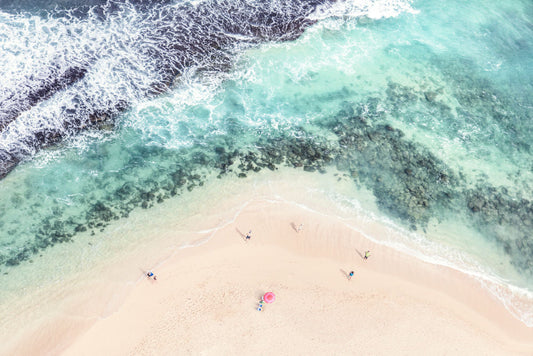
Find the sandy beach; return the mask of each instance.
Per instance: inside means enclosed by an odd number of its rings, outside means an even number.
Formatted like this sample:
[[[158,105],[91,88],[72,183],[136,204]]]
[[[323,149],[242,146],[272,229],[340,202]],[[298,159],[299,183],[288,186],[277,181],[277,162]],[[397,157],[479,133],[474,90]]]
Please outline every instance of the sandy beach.
[[[243,195],[206,206],[199,202],[198,209],[186,228],[168,227],[167,235],[153,244],[140,244],[135,251],[95,268],[91,273],[100,277],[92,282],[77,286],[65,283],[65,289],[50,298],[45,316],[15,334],[4,349],[8,355],[196,355],[270,354],[291,355],[327,354],[405,355],[410,354],[445,355],[533,355],[533,331],[513,316],[475,280],[449,268],[426,263],[388,247],[372,242],[337,218],[307,209],[275,196],[270,186],[258,184],[255,188],[248,184],[246,202],[237,208],[229,220],[206,213],[211,210],[228,211],[242,202]],[[209,239],[195,247],[173,249],[166,244],[173,234],[185,235],[187,241]],[[265,292],[274,292],[277,300],[258,311],[258,303]],[[293,182],[284,187],[276,185],[278,192],[293,187],[294,194],[302,194]],[[146,278],[144,266],[149,266],[158,280]],[[201,221],[207,229],[192,231]],[[365,250],[372,251],[369,260],[363,260]],[[44,304],[36,304],[32,309],[45,308]],[[24,314],[35,315],[29,306]],[[119,280],[130,280],[125,288]],[[249,241],[245,237],[250,229],[252,233]],[[354,276],[348,280],[349,271],[354,271]]]
[[[0,356],[229,355],[513,355],[533,356],[533,144],[533,101],[533,1],[442,1],[384,0],[181,1],[25,0],[0,2]],[[276,296],[272,303],[261,303],[266,292]]]

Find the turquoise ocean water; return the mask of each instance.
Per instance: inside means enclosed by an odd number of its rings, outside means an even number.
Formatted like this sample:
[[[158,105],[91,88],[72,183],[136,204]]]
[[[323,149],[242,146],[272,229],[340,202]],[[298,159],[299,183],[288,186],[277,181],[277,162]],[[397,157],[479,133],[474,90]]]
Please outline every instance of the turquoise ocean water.
[[[248,41],[245,35],[231,33],[232,42],[221,58],[202,49],[205,41],[195,45],[198,52],[166,81],[168,90],[149,91],[153,80],[165,77],[151,59],[152,52],[134,47],[154,18],[143,14],[181,6],[198,7],[202,3],[166,2],[156,8],[95,2],[91,11],[74,2],[65,10],[53,2],[6,3],[0,12],[0,65],[4,82],[0,104],[4,106],[0,148],[8,152],[21,146],[22,160],[0,183],[0,281],[6,286],[0,294],[2,304],[36,283],[32,269],[42,269],[39,259],[58,267],[77,261],[45,258],[57,248],[89,234],[94,242],[107,236],[110,224],[134,224],[129,215],[147,213],[165,201],[179,202],[222,179],[245,182],[264,172],[286,167],[318,177],[336,172],[350,181],[351,192],[329,185],[329,195],[341,206],[359,206],[364,199],[371,199],[368,215],[396,229],[403,238],[382,242],[407,251],[427,261],[447,265],[475,276],[522,322],[533,327],[533,117],[533,2],[525,0],[499,1],[353,1],[313,4],[300,33],[286,37],[271,30],[258,41]],[[89,105],[102,107],[121,100],[128,104],[83,130],[72,130],[59,119]],[[85,76],[32,103],[31,88],[73,64],[89,67]],[[29,146],[24,138],[41,131],[61,130],[61,139],[42,147]],[[202,38],[201,26],[189,26],[187,36]],[[87,246],[86,254],[102,253]]]

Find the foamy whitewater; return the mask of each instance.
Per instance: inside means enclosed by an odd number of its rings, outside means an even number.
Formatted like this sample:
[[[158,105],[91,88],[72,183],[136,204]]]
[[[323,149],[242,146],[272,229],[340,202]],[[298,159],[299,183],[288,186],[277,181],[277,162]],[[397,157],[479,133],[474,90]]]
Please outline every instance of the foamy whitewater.
[[[514,316],[533,328],[533,119],[533,3],[529,1],[409,1],[244,0],[236,1],[42,1],[0,1],[0,177],[0,246],[1,312],[22,293],[39,289],[44,271],[61,271],[53,281],[61,281],[61,273],[78,273],[92,261],[113,257],[110,252],[134,246],[138,237],[123,236],[114,249],[93,247],[108,244],[112,232],[128,226],[128,231],[143,230],[143,216],[151,216],[162,203],[185,208],[193,195],[212,194],[214,187],[232,186],[263,179],[264,172],[276,171],[290,179],[292,174],[304,174],[315,178],[306,197],[277,197],[299,206],[337,217],[372,240],[433,263],[448,266],[472,276],[499,299]],[[161,224],[193,214],[185,209],[161,218]],[[176,241],[175,246],[190,246],[199,241]],[[380,226],[379,237],[369,233]]]

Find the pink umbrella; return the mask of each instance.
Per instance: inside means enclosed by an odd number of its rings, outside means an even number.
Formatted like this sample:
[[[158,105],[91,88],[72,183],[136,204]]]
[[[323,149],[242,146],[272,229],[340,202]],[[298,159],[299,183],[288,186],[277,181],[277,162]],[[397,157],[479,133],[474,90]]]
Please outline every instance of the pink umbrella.
[[[263,299],[266,303],[271,303],[275,301],[275,294],[271,292],[268,292],[264,294]]]

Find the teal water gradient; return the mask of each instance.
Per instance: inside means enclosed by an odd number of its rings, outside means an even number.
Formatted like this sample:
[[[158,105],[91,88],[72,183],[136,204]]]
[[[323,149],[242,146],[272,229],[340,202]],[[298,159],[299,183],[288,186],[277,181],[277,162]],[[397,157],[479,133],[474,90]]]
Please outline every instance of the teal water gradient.
[[[496,276],[526,295],[533,291],[533,165],[532,161],[533,113],[533,4],[529,1],[479,1],[461,2],[414,1],[409,5],[414,10],[383,18],[370,11],[366,16],[334,16],[322,19],[294,42],[266,44],[237,54],[229,72],[188,72],[178,80],[170,93],[136,105],[118,119],[116,127],[88,132],[57,147],[43,151],[0,181],[0,272],[4,278],[59,243],[68,242],[81,233],[93,233],[96,239],[110,222],[127,218],[131,212],[146,209],[167,199],[178,199],[197,187],[207,184],[219,174],[242,179],[261,170],[286,165],[315,174],[335,167],[352,179],[354,192],[360,189],[372,191],[379,213],[429,241],[433,241],[462,250]],[[533,325],[533,316],[517,306],[521,319]],[[378,8],[384,13],[390,4],[382,2]]]

